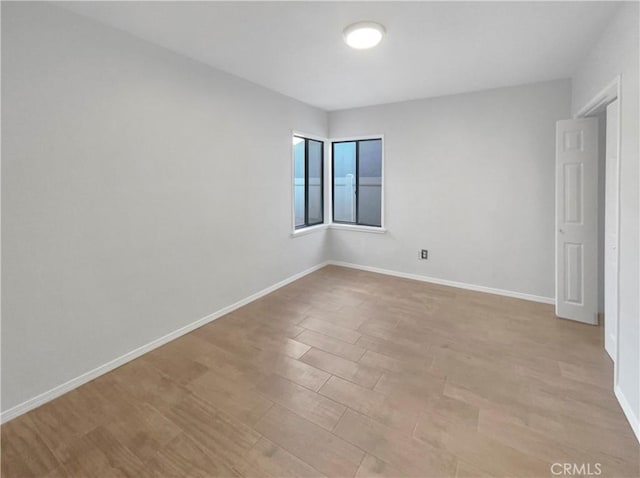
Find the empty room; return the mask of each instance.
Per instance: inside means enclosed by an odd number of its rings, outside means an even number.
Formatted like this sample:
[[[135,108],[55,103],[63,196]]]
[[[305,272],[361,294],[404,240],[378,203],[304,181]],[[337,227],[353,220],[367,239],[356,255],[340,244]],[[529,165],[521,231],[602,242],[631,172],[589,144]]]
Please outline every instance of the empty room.
[[[640,477],[640,2],[328,2],[102,1],[48,2],[1,1],[1,477],[222,477]]]

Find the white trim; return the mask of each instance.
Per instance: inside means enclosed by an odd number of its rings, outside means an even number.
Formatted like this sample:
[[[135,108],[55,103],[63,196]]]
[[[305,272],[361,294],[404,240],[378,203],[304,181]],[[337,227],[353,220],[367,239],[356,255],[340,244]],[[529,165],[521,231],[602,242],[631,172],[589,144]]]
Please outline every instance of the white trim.
[[[447,280],[389,270],[339,261],[330,260],[323,262],[283,280],[198,320],[154,340],[85,373],[0,413],[0,423],[5,423],[56,398],[157,348],[225,315],[268,294],[328,265],[333,265],[426,282],[527,300],[549,304],[555,303],[553,298],[544,297]],[[638,435],[638,422],[622,393],[616,386],[616,395],[635,431]]]
[[[387,232],[385,228],[373,226],[367,226],[351,224],[333,223],[328,224],[330,229],[345,230],[354,231],[383,234]]]
[[[366,271],[403,278],[458,288],[492,294],[532,301],[547,304],[554,304],[556,298],[540,296],[518,292],[471,284],[414,274],[361,265],[339,261],[329,260],[328,264]]]
[[[620,264],[620,187],[619,184],[616,199],[618,203],[617,211],[618,213],[617,223],[618,231],[617,257],[618,265],[618,295],[617,299],[618,303],[617,309],[618,313],[615,336],[615,350],[613,351],[614,373],[614,393],[638,441],[640,442],[640,423],[631,406],[619,385],[619,367],[620,355],[619,351],[620,337],[620,299],[619,290],[620,278],[619,274]],[[620,180],[620,169],[622,161],[621,136],[622,124],[622,100],[621,75],[617,75],[614,79],[601,90],[578,111],[575,116],[576,118],[589,116],[597,113],[598,111],[609,103],[617,99],[619,101],[618,110],[618,130],[617,134],[618,152],[618,177]]]
[[[381,154],[381,169],[382,173],[381,184],[381,226],[377,232],[386,232],[385,225],[385,178],[386,174],[385,169],[385,134],[374,134],[372,135],[359,135],[337,138],[328,138],[330,152],[329,163],[330,166],[328,175],[329,179],[328,183],[330,188],[329,191],[329,196],[332,202],[333,195],[331,189],[333,186],[333,169],[332,171],[333,160],[332,156],[333,152],[333,142],[344,142],[366,140],[380,139],[382,143]],[[329,211],[329,223],[331,228],[342,229],[342,227],[335,227],[336,225],[343,226],[343,224],[333,222],[333,204],[331,201]],[[353,224],[354,227],[371,227]],[[365,232],[374,232],[368,230]],[[325,213],[325,218],[328,216]]]
[[[616,290],[617,295],[615,296],[617,317],[615,317],[615,333],[610,343],[613,348],[612,354],[608,349],[607,351],[614,363],[614,388],[618,382],[618,351],[620,319],[620,219],[621,201],[620,196],[621,174],[620,176],[622,151],[621,144],[622,116],[622,110],[620,80],[620,76],[617,76],[616,96],[610,103],[617,100],[618,104],[618,112],[616,138],[617,161],[615,174],[617,181],[615,194],[616,210],[615,224],[616,226],[616,237],[617,241],[615,245],[616,249],[615,255],[616,265],[616,276],[615,280],[617,281]],[[607,156],[605,150],[605,171],[606,167]],[[605,149],[607,139],[605,130]],[[605,194],[605,211],[606,209],[606,192]],[[605,118],[607,111],[605,107]],[[603,278],[603,283],[607,280]],[[606,283],[604,286],[606,292]],[[602,273],[604,276],[604,269]]]
[[[5,411],[0,414],[0,423],[4,423],[44,404],[66,393],[151,351],[231,312],[319,269],[324,267],[328,264],[324,262],[293,275],[220,310],[154,340],[85,373],[19,404]]]
[[[383,234],[387,232],[387,229],[374,226],[365,226],[361,225],[336,223],[330,222],[332,223],[325,223],[307,227],[298,229],[291,233],[291,237],[294,238],[317,232],[324,230],[331,229],[344,230],[360,232]]]
[[[344,142],[362,140],[383,139],[384,143],[384,134],[372,134],[368,135],[355,135],[344,137],[335,138],[333,137],[329,138],[331,142]]]
[[[620,328],[620,298],[619,294],[620,286],[620,221],[620,170],[622,159],[621,140],[622,118],[621,74],[619,74],[601,90],[578,111],[575,116],[576,118],[589,116],[597,113],[600,108],[604,107],[609,103],[617,99],[619,103],[618,106],[618,129],[617,133],[618,169],[618,190],[616,196],[618,217],[616,218],[618,243],[616,246],[617,253],[618,287],[617,308],[618,314],[614,341],[615,347],[612,358],[614,365],[614,392],[618,386],[618,378],[619,348],[620,338],[619,334]]]
[[[328,139],[322,136],[317,135],[303,132],[296,130],[291,130],[291,136],[297,136],[317,141],[323,142],[327,143]]]
[[[329,204],[327,197],[327,163],[328,161],[327,144],[330,143],[328,139],[324,137],[295,130],[291,130],[290,140],[291,142],[291,158],[290,162],[291,174],[291,237],[296,237],[304,234],[300,233],[301,229],[296,229],[295,216],[295,151],[292,137],[297,136],[321,142],[323,143],[323,217],[323,223],[305,229],[312,228],[318,226],[326,226],[328,224],[327,217],[327,208]]]
[[[618,75],[581,108],[574,116],[574,118],[581,118],[593,115],[598,112],[599,109],[617,98],[620,98],[620,93],[621,75]]]
[[[614,391],[615,395],[635,435],[639,443],[640,441],[640,422],[634,413],[632,408],[621,389],[618,385],[614,385]]]
[[[317,232],[328,229],[329,224],[320,224],[312,226],[294,230],[291,234],[292,238],[298,237]]]

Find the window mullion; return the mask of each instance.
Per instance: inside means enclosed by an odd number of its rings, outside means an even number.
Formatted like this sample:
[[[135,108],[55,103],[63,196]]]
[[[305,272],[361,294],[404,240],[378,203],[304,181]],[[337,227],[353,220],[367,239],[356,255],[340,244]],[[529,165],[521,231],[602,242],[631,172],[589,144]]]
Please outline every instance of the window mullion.
[[[335,144],[333,141],[331,144],[331,222],[335,222],[335,214],[336,206],[335,208],[336,200],[336,172],[335,149]]]
[[[307,226],[309,225],[309,139],[304,139],[305,145],[304,151],[305,157],[305,178],[304,195],[305,199],[304,218],[304,225]]]
[[[325,153],[324,149],[325,145],[323,141],[321,144],[321,154],[320,177],[320,188],[321,198],[320,202],[321,214],[321,222],[324,223],[325,221],[324,199],[325,193],[324,189],[325,171],[325,158],[324,153]]]
[[[359,155],[360,141],[356,141],[355,154],[355,170],[356,174],[355,183],[355,194],[356,198],[355,205],[355,224],[359,224]]]

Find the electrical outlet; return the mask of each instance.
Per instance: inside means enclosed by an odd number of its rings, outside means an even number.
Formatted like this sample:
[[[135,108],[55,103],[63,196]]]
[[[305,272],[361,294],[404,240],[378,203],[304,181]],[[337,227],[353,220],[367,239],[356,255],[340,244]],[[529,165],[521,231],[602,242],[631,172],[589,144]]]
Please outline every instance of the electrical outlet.
[[[423,248],[420,252],[420,259],[425,260],[429,259],[428,258],[428,250],[424,249]]]

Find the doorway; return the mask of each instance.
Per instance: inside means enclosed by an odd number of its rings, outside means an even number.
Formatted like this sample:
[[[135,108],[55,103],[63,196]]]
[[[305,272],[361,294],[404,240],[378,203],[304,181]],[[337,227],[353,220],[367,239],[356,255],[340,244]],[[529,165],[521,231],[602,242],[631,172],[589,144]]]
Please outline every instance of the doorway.
[[[618,299],[618,273],[619,263],[618,259],[619,201],[619,99],[615,98],[594,112],[592,116],[598,119],[599,130],[598,135],[599,150],[598,159],[598,311],[599,323],[604,325],[604,341],[605,349],[614,361],[617,337]]]
[[[618,326],[619,252],[619,205],[620,81],[618,77],[606,87],[578,112],[575,119],[558,122],[557,154],[556,275],[556,314],[561,317],[593,324],[603,323],[605,349],[615,363],[617,358]],[[565,212],[575,209],[581,217],[576,222],[576,231],[571,238],[567,237],[568,226]],[[573,135],[579,130],[579,147],[568,153],[566,137]],[[572,183],[567,173],[573,168],[577,172]],[[581,300],[572,300],[571,292]],[[568,250],[571,254],[562,254]]]

